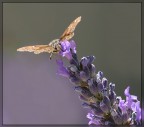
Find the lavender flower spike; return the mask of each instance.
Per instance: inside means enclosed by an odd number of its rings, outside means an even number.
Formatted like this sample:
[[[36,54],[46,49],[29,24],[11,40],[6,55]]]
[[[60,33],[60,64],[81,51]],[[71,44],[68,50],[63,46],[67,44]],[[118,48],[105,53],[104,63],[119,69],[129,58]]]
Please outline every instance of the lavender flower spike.
[[[141,123],[141,113],[140,100],[139,102],[137,96],[131,95],[129,91],[130,90],[130,86],[127,87],[124,91],[124,95],[126,96],[126,100],[122,99],[121,97],[116,95],[115,89],[116,85],[112,83],[108,83],[108,81],[104,76],[103,72],[101,71],[96,72],[96,68],[93,64],[95,57],[93,56],[82,57],[80,61],[78,60],[76,52],[76,45],[74,41],[73,40],[69,41],[65,40],[61,42],[61,50],[59,54],[63,57],[67,58],[70,64],[70,66],[66,67],[64,67],[63,63],[61,60],[57,60],[57,63],[59,67],[58,70],[58,74],[68,78],[74,85],[75,91],[78,93],[80,100],[84,103],[82,104],[84,108],[89,108],[90,112],[88,113],[87,118],[90,120],[88,124],[91,125],[140,125]]]

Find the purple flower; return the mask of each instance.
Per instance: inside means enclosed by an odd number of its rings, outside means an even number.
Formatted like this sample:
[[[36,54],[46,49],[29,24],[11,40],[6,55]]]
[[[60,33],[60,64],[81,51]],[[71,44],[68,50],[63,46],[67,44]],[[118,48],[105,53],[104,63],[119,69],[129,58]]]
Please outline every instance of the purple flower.
[[[92,113],[88,113],[87,116],[88,119],[90,119],[89,123],[87,124],[92,125],[90,124],[97,125],[102,125],[102,123],[103,117],[99,116],[96,115]]]
[[[118,104],[119,102],[119,107],[120,107],[123,113],[125,113],[127,108],[126,103],[125,105],[125,100],[121,100],[123,99],[121,97],[117,97],[118,102],[119,100]]]
[[[80,62],[83,67],[91,65],[95,58],[95,56],[86,56],[88,57],[83,57]]]
[[[136,120],[139,121],[141,120],[141,114],[140,101],[138,101],[135,103],[136,111]]]
[[[58,69],[57,74],[61,75],[65,77],[69,77],[69,73],[67,69],[64,67],[63,62],[62,60],[58,60],[56,61],[58,65]]]
[[[129,91],[130,89],[129,85],[125,90],[124,93],[126,97],[126,101],[124,103],[124,100],[120,100],[119,106],[120,104],[120,106],[123,110],[127,108],[126,107],[132,110],[134,112],[132,113],[136,115],[136,116],[135,120],[139,122],[140,122],[141,118],[141,114],[140,101],[137,100],[137,96],[131,95]]]
[[[65,40],[61,42],[60,41],[61,47],[61,51],[58,53],[61,55],[64,57],[65,57],[69,60],[73,59],[72,58],[71,49],[75,54],[76,52],[76,45],[74,41],[73,40],[69,41]]]
[[[129,86],[125,89],[124,93],[126,97],[126,103],[128,108],[132,108],[131,107],[135,100],[136,102],[137,100],[137,96],[131,95],[130,95],[129,91],[130,87]]]
[[[131,107],[132,107],[133,112],[137,113],[136,114],[136,120],[139,121],[141,120],[141,114],[140,101],[136,101],[138,102],[133,103]]]

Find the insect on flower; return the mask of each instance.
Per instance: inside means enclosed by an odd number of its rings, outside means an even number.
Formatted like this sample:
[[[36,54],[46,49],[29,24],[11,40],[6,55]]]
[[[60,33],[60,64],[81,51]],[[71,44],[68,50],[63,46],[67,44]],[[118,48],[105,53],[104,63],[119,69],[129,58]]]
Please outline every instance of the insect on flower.
[[[50,59],[52,58],[52,54],[54,53],[58,53],[61,49],[61,44],[60,42],[64,40],[70,40],[74,35],[74,31],[76,27],[81,20],[81,16],[80,16],[74,20],[67,28],[64,32],[59,39],[55,39],[51,41],[48,45],[40,45],[28,46],[22,47],[17,49],[17,51],[24,52],[24,51],[29,52],[34,52],[34,54],[38,54],[44,52],[50,53],[51,55],[50,54]]]

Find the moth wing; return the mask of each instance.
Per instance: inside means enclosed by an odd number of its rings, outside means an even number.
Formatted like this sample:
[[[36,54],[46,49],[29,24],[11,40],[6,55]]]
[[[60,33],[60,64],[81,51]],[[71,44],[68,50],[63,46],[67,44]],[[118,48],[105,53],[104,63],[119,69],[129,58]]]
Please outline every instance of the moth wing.
[[[61,36],[60,39],[61,40],[66,40],[64,39],[68,40],[71,39],[74,35],[74,31],[76,27],[81,20],[81,16],[80,16],[74,20],[68,27]]]
[[[24,52],[34,52],[34,54],[38,54],[44,52],[48,52],[49,53],[53,52],[54,48],[48,45],[35,45],[33,46],[28,46],[22,47],[17,49],[17,51]]]

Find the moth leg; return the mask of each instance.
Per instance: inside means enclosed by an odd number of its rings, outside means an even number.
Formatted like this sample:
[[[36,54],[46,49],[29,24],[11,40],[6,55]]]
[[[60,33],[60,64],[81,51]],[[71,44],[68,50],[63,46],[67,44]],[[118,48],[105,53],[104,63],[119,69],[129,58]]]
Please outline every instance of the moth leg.
[[[62,48],[61,44],[59,44],[59,49],[64,52],[64,50]]]
[[[53,53],[51,51],[50,58],[51,61],[52,57]]]

